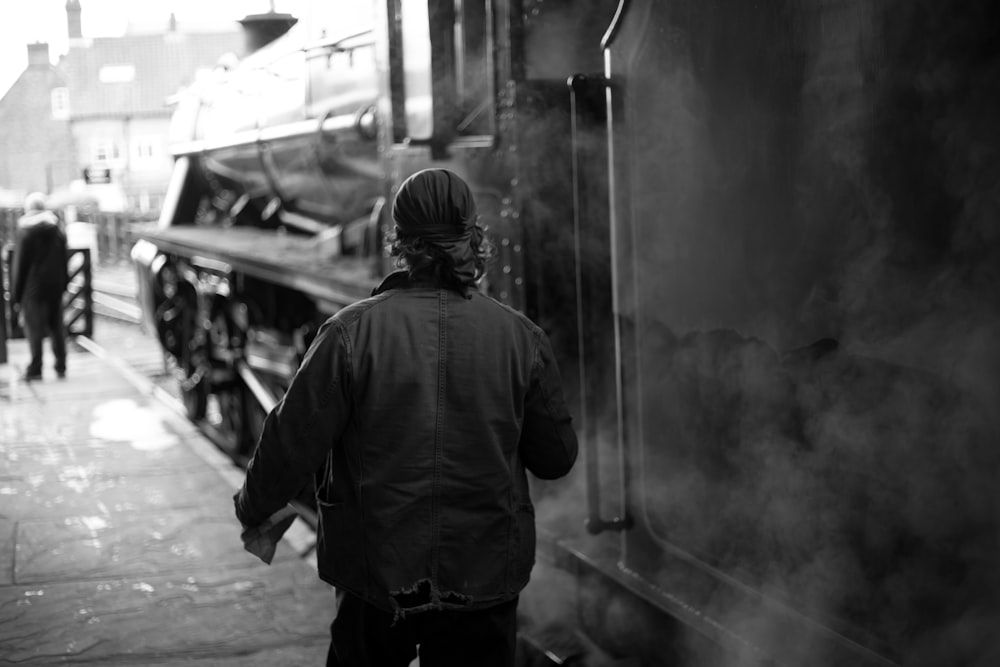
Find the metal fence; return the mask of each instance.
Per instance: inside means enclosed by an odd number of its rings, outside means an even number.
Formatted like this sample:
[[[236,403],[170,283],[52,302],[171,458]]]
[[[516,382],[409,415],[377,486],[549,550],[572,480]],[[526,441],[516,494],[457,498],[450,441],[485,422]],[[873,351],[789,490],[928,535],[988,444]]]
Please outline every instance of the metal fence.
[[[67,252],[67,285],[62,300],[65,331],[68,336],[83,335],[89,337],[93,337],[93,297],[91,252],[89,248],[73,248]],[[3,339],[8,340],[23,338],[24,332],[11,305],[12,299],[11,295],[12,285],[11,271],[14,260],[13,247],[8,245],[0,256],[0,321],[3,325]]]
[[[79,212],[75,221],[92,225],[93,244],[89,244],[95,264],[113,264],[130,261],[130,251],[137,238],[135,228],[137,224],[150,221],[149,216],[138,220],[135,214],[124,212]],[[0,208],[0,248],[15,242],[17,221],[24,213],[20,208]]]
[[[76,222],[85,223],[82,247],[70,248],[69,260],[70,283],[64,296],[64,314],[69,335],[93,335],[93,303],[91,278],[94,265],[109,265],[129,262],[131,248],[137,238],[135,228],[138,223],[150,221],[148,217],[140,219],[130,213],[82,212],[76,216]],[[6,341],[23,335],[10,307],[11,280],[6,260],[10,258],[16,243],[17,223],[24,210],[17,208],[0,208],[0,365],[7,362]]]
[[[20,209],[0,208],[0,249],[9,244],[14,243],[16,230],[16,224],[18,219],[24,212]]]

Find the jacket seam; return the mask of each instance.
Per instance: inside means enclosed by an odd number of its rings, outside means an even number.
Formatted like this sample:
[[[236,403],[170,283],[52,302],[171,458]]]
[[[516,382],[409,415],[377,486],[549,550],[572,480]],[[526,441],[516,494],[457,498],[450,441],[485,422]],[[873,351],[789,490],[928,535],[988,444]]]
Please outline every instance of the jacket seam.
[[[438,580],[438,562],[440,555],[440,497],[444,420],[444,413],[446,390],[447,311],[447,291],[441,289],[438,293],[438,372],[437,405],[435,421],[434,461],[431,512],[432,539],[431,552],[431,578],[434,583]]]
[[[478,293],[481,297],[498,309],[503,311],[512,316],[518,323],[529,331],[537,338],[539,333],[542,331],[540,327],[519,311],[498,301],[495,299],[484,294]]]
[[[507,549],[507,561],[504,573],[503,591],[508,594],[514,587],[513,583],[516,579],[516,565],[520,554],[519,549],[515,549],[514,540],[516,532],[519,536],[514,488],[515,484],[511,481],[508,488],[508,526]],[[520,447],[514,446],[508,464],[512,480],[515,474],[515,465]]]
[[[390,292],[385,292],[365,299],[350,305],[344,308],[331,317],[339,322],[345,327],[352,324],[356,321],[369,310],[390,299],[394,294]]]
[[[367,545],[367,533],[365,529],[365,499],[363,494],[365,469],[364,464],[363,449],[359,447],[357,464],[359,477],[357,499],[361,538],[360,543],[364,565],[365,579],[365,598],[372,587],[370,579],[372,571],[369,552]],[[346,367],[345,372],[347,376],[345,384],[345,388],[353,387],[354,377],[353,345],[350,336],[344,323],[334,318],[333,323],[339,334],[346,353]],[[348,423],[347,428],[351,428]]]
[[[539,380],[538,384],[543,403],[552,421],[556,423],[555,434],[558,439],[564,454],[567,454],[567,446],[561,429],[557,420],[557,415],[553,407],[551,397],[547,389],[545,379],[545,370],[542,366],[541,343],[541,330],[536,332],[535,343],[535,350],[533,372],[536,367],[539,372],[538,376]]]

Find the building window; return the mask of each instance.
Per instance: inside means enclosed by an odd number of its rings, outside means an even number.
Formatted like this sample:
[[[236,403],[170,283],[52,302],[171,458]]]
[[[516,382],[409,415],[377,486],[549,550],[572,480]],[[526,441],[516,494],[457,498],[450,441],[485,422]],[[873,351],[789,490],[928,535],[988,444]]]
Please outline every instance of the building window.
[[[132,159],[133,167],[137,169],[149,168],[156,165],[159,155],[157,148],[158,144],[158,138],[153,136],[140,136],[134,138],[132,142]]]
[[[113,141],[107,140],[98,140],[94,142],[92,151],[93,161],[99,163],[115,161],[119,160],[121,156],[121,152],[118,144]]]
[[[64,87],[53,88],[50,95],[51,105],[51,111],[53,119],[58,120],[67,120],[70,114],[69,105],[69,99],[68,88]]]
[[[132,82],[135,78],[135,65],[127,64],[125,65],[106,65],[101,67],[99,71],[99,79],[101,83],[125,83]]]

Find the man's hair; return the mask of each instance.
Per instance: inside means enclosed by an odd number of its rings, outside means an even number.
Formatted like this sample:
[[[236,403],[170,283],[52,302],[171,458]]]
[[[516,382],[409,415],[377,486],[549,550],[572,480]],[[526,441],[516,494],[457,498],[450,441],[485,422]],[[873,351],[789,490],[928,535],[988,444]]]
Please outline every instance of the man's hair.
[[[39,192],[32,192],[26,196],[24,203],[24,209],[26,212],[33,211],[40,211],[45,209],[46,205],[46,199],[45,195]]]
[[[454,260],[449,254],[432,242],[427,241],[418,235],[400,235],[398,228],[394,228],[386,237],[386,246],[390,255],[396,258],[395,262],[396,266],[407,270],[411,279],[426,278],[435,279],[447,285],[462,288],[462,282],[454,271]],[[474,255],[475,281],[485,276],[488,262],[494,257],[495,248],[486,235],[486,228],[477,223],[472,224],[470,242]]]

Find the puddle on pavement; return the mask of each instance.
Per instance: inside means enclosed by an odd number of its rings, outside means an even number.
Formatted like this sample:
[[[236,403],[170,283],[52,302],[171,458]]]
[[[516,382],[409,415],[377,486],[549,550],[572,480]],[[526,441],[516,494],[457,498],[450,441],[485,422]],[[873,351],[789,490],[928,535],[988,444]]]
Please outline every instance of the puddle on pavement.
[[[127,442],[136,450],[151,451],[162,450],[178,444],[178,437],[167,430],[158,414],[150,409],[139,405],[131,399],[115,399],[98,405],[94,409],[89,431],[91,436],[106,440]]]

